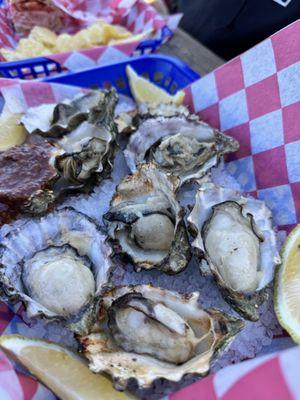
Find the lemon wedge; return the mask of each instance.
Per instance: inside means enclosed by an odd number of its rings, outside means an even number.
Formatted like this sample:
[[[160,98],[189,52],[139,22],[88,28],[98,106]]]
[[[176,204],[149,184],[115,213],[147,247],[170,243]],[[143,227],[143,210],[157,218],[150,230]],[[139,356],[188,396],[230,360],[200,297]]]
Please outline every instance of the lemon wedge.
[[[171,95],[161,88],[155,85],[149,81],[144,78],[140,76],[127,64],[126,71],[129,81],[130,88],[133,96],[136,102],[141,103],[150,103],[154,104],[169,103],[173,103],[180,106],[183,102],[185,95],[184,91],[178,91],[175,95]]]
[[[275,309],[279,322],[288,332],[296,343],[300,344],[300,223],[289,235],[281,251],[282,259],[282,263],[277,272],[275,288]]]
[[[43,383],[51,389],[57,396],[63,400],[127,400],[131,398],[124,393],[119,392],[113,389],[111,381],[107,378],[101,375],[92,373],[89,369],[84,359],[80,357],[76,354],[56,344],[42,340],[29,338],[18,335],[5,335],[0,338],[0,346],[6,353],[19,362]]]
[[[2,114],[0,117],[0,151],[5,151],[14,146],[23,144],[26,139],[27,134],[25,129],[22,125],[18,125],[20,121],[21,114]]]

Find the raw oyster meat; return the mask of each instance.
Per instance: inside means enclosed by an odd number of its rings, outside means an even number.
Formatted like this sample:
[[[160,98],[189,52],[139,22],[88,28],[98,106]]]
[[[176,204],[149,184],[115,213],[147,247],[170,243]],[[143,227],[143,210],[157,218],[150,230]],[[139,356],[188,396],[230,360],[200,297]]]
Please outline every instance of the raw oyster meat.
[[[34,135],[38,134],[51,142],[57,148],[53,153],[52,162],[62,179],[73,185],[83,185],[94,174],[100,174],[103,178],[105,170],[110,169],[111,164],[110,161],[114,153],[114,148],[117,130],[114,120],[114,112],[117,100],[117,96],[114,90],[108,91],[102,91],[98,90],[77,96],[71,101],[67,101],[57,104],[48,104],[33,108],[28,110],[21,120],[28,132]]]
[[[104,222],[107,228],[108,235],[117,243],[119,250],[129,256],[138,270],[156,268],[168,273],[178,273],[186,267],[190,258],[190,247],[183,217],[183,211],[176,199],[174,193],[176,182],[172,181],[152,164],[142,164],[135,173],[124,178],[117,188],[109,210],[104,216]]]
[[[99,300],[99,295],[109,287],[108,282],[112,266],[110,259],[111,249],[97,225],[89,218],[71,208],[64,208],[40,219],[33,219],[25,222],[18,228],[12,230],[2,240],[0,246],[0,275],[1,295],[2,299],[11,302],[21,301],[25,304],[29,318],[42,317],[51,320],[58,320],[76,333],[87,334],[94,322]]]
[[[99,331],[79,339],[83,346],[84,352],[90,362],[90,369],[96,373],[105,372],[112,376],[116,389],[125,389],[130,378],[135,378],[140,388],[149,387],[155,379],[164,378],[173,381],[179,381],[185,374],[194,374],[205,375],[209,370],[211,361],[218,351],[231,342],[235,336],[243,327],[243,322],[216,309],[204,310],[198,304],[199,293],[181,294],[147,285],[120,287],[105,294],[102,299],[99,316]]]
[[[188,218],[192,230],[197,236],[192,244],[202,259],[200,268],[203,273],[213,273],[225,299],[240,313],[246,318],[254,321],[259,319],[259,311],[258,307],[265,299],[265,293],[264,289],[273,279],[275,266],[281,262],[277,249],[276,236],[272,226],[272,217],[271,212],[263,202],[250,197],[246,197],[231,189],[215,186],[212,182],[201,185],[197,193],[195,206]]]
[[[234,139],[218,131],[199,119],[196,115],[192,115],[188,113],[187,109],[183,106],[177,108],[173,105],[164,105],[156,109],[150,106],[143,110],[140,122],[137,131],[131,136],[127,147],[124,153],[128,165],[131,171],[134,172],[138,164],[144,162],[153,162],[159,168],[167,173],[171,173],[180,178],[181,184],[193,179],[198,179],[205,175],[212,167],[216,166],[223,155],[238,150],[239,146],[238,142]]]

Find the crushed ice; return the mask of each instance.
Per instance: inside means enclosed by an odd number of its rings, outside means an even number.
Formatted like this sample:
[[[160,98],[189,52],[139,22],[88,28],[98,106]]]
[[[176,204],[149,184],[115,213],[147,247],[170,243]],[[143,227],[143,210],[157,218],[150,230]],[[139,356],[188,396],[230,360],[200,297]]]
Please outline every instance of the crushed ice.
[[[237,315],[223,299],[213,279],[208,277],[204,277],[200,274],[197,260],[193,257],[185,271],[177,275],[170,276],[154,270],[150,271],[135,272],[131,264],[126,264],[116,257],[116,267],[113,273],[112,280],[115,285],[138,284],[145,284],[152,283],[157,286],[181,292],[188,293],[194,291],[200,291],[200,303],[204,308],[215,307],[233,315]],[[254,357],[267,347],[271,345],[274,338],[282,332],[273,310],[273,289],[269,288],[269,299],[260,307],[261,317],[258,322],[245,321],[245,328],[235,339],[231,344],[212,365],[212,372],[215,372],[224,366]],[[79,195],[68,198],[60,207],[68,205],[84,213],[102,224],[102,216],[108,210],[110,201],[117,185],[123,177],[129,173],[122,153],[120,150],[116,156],[111,178],[104,181],[94,189],[90,195]],[[4,333],[15,333],[49,339],[75,349],[76,343],[69,331],[61,328],[60,324],[52,323],[48,324],[43,321],[28,321],[25,314],[21,313],[23,320],[17,314],[12,320]],[[173,383],[163,380],[157,380],[149,390],[137,390],[135,383],[131,383],[131,390],[142,399],[156,400],[195,381],[200,378],[188,376],[178,383]],[[227,173],[222,164],[211,172],[211,178],[215,183],[234,188],[238,190],[240,185]],[[187,215],[194,202],[194,196],[198,184],[186,184],[178,194],[179,201],[186,209]],[[24,223],[26,218],[22,219],[10,225],[3,226],[0,230],[0,238],[6,234],[10,229]],[[284,238],[284,234],[280,232],[280,243]]]

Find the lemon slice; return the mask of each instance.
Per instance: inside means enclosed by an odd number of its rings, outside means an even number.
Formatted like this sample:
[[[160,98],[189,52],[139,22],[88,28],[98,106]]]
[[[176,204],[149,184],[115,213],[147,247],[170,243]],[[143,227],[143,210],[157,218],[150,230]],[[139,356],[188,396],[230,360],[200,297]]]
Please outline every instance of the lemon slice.
[[[0,346],[6,353],[19,362],[43,383],[51,389],[57,396],[63,400],[122,400],[131,399],[124,393],[118,392],[113,388],[110,380],[102,375],[92,373],[83,359],[74,353],[56,344],[42,340],[29,338],[18,335],[5,335],[0,338]]]
[[[182,90],[173,95],[173,96],[169,94],[164,90],[150,82],[144,78],[140,76],[128,65],[126,68],[126,71],[129,81],[130,88],[133,96],[136,102],[141,103],[150,103],[154,104],[169,103],[173,103],[179,106],[183,102],[185,94]]]
[[[296,343],[300,344],[300,223],[289,235],[281,251],[282,259],[282,263],[278,270],[275,288],[275,310],[280,323],[288,332]]]
[[[5,151],[14,146],[23,144],[26,139],[27,134],[25,129],[22,125],[18,125],[20,121],[21,114],[5,114],[0,116],[0,151]]]

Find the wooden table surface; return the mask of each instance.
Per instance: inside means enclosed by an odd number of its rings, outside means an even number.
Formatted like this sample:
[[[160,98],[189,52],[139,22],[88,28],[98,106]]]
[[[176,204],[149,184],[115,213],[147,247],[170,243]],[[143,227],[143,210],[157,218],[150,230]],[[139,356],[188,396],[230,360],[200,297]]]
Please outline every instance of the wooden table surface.
[[[161,47],[160,52],[166,54],[175,56],[186,62],[193,69],[198,72],[202,76],[213,70],[224,63],[225,61],[208,49],[203,45],[197,41],[184,31],[178,28],[173,38],[166,44]]]

